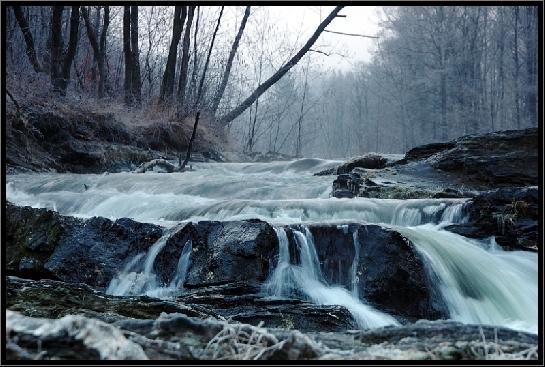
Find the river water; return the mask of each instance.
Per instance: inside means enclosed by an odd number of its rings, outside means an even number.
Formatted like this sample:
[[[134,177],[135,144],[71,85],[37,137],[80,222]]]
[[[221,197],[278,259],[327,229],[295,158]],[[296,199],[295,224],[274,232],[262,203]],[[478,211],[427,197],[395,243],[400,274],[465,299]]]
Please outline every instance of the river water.
[[[296,161],[264,163],[203,163],[194,165],[195,171],[182,173],[159,173],[65,174],[49,173],[12,175],[7,177],[6,198],[15,204],[49,208],[66,215],[82,217],[100,216],[114,219],[122,217],[174,227],[181,222],[204,220],[228,220],[258,218],[274,224],[279,240],[279,264],[263,288],[273,295],[281,295],[289,286],[305,290],[309,299],[319,304],[340,304],[347,307],[361,327],[374,327],[397,323],[393,317],[371,307],[359,299],[355,289],[328,286],[321,276],[320,264],[314,256],[314,245],[310,234],[301,232],[296,237],[303,261],[300,266],[290,265],[281,228],[283,224],[328,223],[379,223],[398,231],[411,241],[439,282],[438,286],[448,306],[451,319],[467,323],[478,323],[504,326],[537,333],[538,317],[538,259],[535,253],[520,251],[505,252],[495,245],[493,239],[478,242],[441,229],[447,224],[463,221],[463,199],[426,199],[404,200],[355,198],[339,199],[329,197],[334,176],[312,176],[316,172],[337,166],[339,161],[316,159],[301,159]],[[156,285],[150,270],[163,238],[148,251],[143,269],[132,269],[130,262],[111,283],[109,289],[110,294],[144,294],[168,297],[180,284]],[[187,243],[180,259],[175,282],[183,282],[189,263],[191,243]]]

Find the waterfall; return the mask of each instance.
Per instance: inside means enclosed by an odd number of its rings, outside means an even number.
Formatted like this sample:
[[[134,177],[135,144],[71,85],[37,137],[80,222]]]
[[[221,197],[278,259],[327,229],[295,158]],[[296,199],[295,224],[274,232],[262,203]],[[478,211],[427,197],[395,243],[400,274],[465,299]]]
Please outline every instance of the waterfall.
[[[476,241],[469,240],[459,235],[441,229],[437,226],[429,224],[416,227],[400,227],[394,228],[411,241],[440,280],[439,288],[447,304],[451,319],[462,322],[485,324],[510,327],[537,333],[538,317],[538,269],[537,254],[525,251],[504,251],[491,243],[478,245]]]
[[[340,305],[347,308],[360,328],[372,328],[390,325],[399,325],[396,319],[391,316],[363,303],[343,287],[328,286],[323,279],[312,236],[307,227],[303,227],[303,231],[293,229],[295,240],[298,246],[301,259],[301,266],[290,264],[289,243],[285,230],[281,228],[275,228],[279,242],[279,254],[278,263],[272,274],[263,286],[266,293],[279,297],[295,296],[295,292],[299,292],[315,303],[321,305]]]
[[[184,245],[177,266],[176,271],[168,285],[162,284],[153,270],[154,263],[157,256],[164,247],[170,237],[179,227],[168,230],[149,248],[147,254],[143,253],[138,254],[131,259],[117,276],[112,279],[106,291],[107,294],[119,296],[144,295],[160,298],[171,298],[183,293],[183,286],[189,265],[192,248],[192,241],[188,240]],[[145,255],[145,259],[142,265],[142,260]]]

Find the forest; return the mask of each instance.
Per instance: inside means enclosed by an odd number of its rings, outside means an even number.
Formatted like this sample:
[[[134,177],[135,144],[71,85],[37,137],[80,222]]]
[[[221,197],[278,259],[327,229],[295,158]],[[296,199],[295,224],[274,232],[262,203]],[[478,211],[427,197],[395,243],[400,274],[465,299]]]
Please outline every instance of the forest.
[[[132,109],[156,111],[175,121],[200,110],[213,122],[213,129],[226,129],[238,149],[245,151],[279,152],[293,156],[344,157],[365,152],[402,153],[415,146],[434,141],[443,141],[467,134],[537,126],[537,7],[531,6],[381,7],[378,33],[372,35],[374,43],[370,60],[354,62],[351,68],[337,70],[324,66],[320,59],[327,58],[333,47],[310,48],[279,79],[266,86],[264,82],[287,65],[299,50],[305,51],[304,39],[282,36],[269,16],[266,7],[154,6],[125,6],[55,7],[24,6],[6,8],[6,52],[8,91],[11,83],[31,85],[32,91],[51,89],[78,99],[93,100],[100,99],[126,105]],[[332,18],[321,23],[340,24],[344,18]]]
[[[5,324],[2,363],[39,363],[44,360],[101,361],[122,360],[245,361],[380,361],[493,360],[541,361],[543,349],[540,256],[543,250],[542,212],[543,110],[540,97],[543,3],[520,1],[512,4],[426,3],[419,5],[287,5],[180,3],[158,5],[135,2],[118,5],[109,2],[36,4],[3,1],[4,69],[2,251],[2,275]]]

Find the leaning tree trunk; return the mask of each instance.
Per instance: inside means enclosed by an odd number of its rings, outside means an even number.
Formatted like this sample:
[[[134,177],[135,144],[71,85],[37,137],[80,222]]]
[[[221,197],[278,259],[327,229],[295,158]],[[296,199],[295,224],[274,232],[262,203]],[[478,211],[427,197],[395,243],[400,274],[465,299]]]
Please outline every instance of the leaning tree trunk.
[[[173,24],[172,38],[167,59],[167,62],[163,76],[160,92],[160,102],[164,102],[172,97],[174,84],[177,53],[178,45],[182,34],[183,26],[187,13],[187,6],[176,6],[175,9]]]
[[[187,20],[184,33],[182,44],[182,52],[180,70],[178,90],[178,94],[177,113],[179,119],[184,118],[187,112],[185,97],[185,91],[187,80],[189,57],[190,37],[190,33],[194,15],[195,6],[190,6],[188,12]]]
[[[260,85],[257,88],[254,92],[234,109],[219,119],[218,122],[220,126],[224,127],[241,114],[250,106],[266,91],[286,74],[293,66],[297,64],[306,53],[314,44],[320,35],[341,10],[344,6],[337,6],[322,22],[318,27],[314,33],[296,55],[293,57],[268,79]]]
[[[204,66],[200,81],[198,88],[196,100],[194,104],[194,109],[196,109],[199,103],[202,96],[204,83],[205,78],[209,63],[215,40],[220,24],[224,9],[224,7],[222,6],[214,32],[211,41],[206,60]]]
[[[35,48],[32,34],[25,16],[24,15],[21,6],[13,6],[14,15],[21,30],[23,34],[26,45],[26,53],[29,60],[33,67],[36,72],[42,72],[43,70],[38,60]]]
[[[195,121],[192,133],[188,146],[185,159],[183,163],[179,165],[179,170],[182,172],[189,161],[191,154],[192,145],[195,138],[200,115],[200,111],[199,110],[196,114]]]
[[[250,15],[250,6],[247,6],[237,34],[231,48],[226,67],[219,87],[213,99],[211,110],[211,115],[215,116],[217,110],[220,102],[223,96],[229,77],[233,61],[235,56],[243,33],[248,19]]]

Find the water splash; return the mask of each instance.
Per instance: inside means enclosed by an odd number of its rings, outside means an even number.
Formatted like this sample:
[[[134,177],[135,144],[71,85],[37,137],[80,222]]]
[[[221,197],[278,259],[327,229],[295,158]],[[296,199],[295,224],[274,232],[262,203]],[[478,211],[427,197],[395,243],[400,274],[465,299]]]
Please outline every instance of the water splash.
[[[490,243],[484,243],[480,246],[462,236],[443,230],[438,226],[428,225],[414,227],[399,227],[395,229],[409,239],[423,256],[433,271],[440,279],[440,290],[447,304],[451,319],[466,323],[475,323],[511,327],[537,333],[538,317],[538,269],[537,254],[525,251],[504,251]]]
[[[190,257],[192,250],[192,240],[186,241],[179,258],[176,270],[169,284],[163,284],[155,273],[153,267],[156,257],[164,247],[172,234],[180,228],[176,228],[168,230],[151,246],[147,253],[142,253],[138,254],[126,264],[122,271],[115,277],[111,281],[106,291],[107,294],[119,296],[123,296],[146,295],[152,297],[167,299],[180,295],[183,291],[183,284],[186,277],[190,262]]]
[[[279,257],[277,266],[263,287],[268,294],[279,297],[289,297],[301,293],[313,302],[320,305],[340,305],[346,307],[357,323],[360,328],[373,328],[391,325],[399,325],[396,319],[391,316],[363,303],[343,287],[328,286],[323,279],[312,236],[308,228],[303,227],[303,231],[293,229],[295,239],[300,252],[301,266],[290,264],[289,243],[285,230],[281,228],[275,228],[279,242]]]

